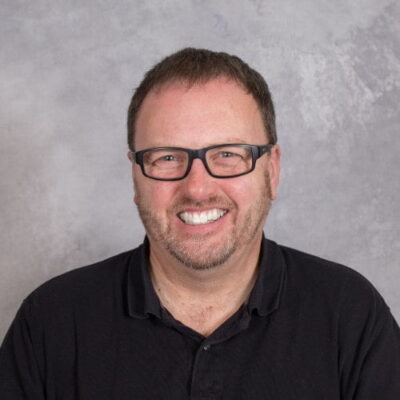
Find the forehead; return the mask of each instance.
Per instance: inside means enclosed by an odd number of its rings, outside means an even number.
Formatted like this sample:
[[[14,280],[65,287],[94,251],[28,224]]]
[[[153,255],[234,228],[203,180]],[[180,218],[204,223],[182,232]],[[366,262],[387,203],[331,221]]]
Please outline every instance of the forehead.
[[[138,149],[161,146],[177,146],[193,148],[197,148],[215,144],[236,142],[241,143],[263,144],[267,141],[261,114],[255,100],[242,86],[225,78],[219,78],[208,82],[191,85],[180,83],[170,83],[154,90],[149,93],[142,104],[136,123],[135,146]]]

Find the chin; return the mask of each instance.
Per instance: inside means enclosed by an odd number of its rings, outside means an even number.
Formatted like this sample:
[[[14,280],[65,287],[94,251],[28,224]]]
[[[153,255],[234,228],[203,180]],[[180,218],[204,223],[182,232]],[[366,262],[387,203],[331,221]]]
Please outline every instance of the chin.
[[[220,239],[217,243],[208,240],[202,236],[199,236],[190,238],[190,243],[186,240],[182,241],[176,240],[169,240],[165,243],[167,251],[178,261],[185,266],[194,270],[208,270],[222,265],[229,260],[229,259],[236,250],[238,244],[232,240],[228,240],[221,244]]]

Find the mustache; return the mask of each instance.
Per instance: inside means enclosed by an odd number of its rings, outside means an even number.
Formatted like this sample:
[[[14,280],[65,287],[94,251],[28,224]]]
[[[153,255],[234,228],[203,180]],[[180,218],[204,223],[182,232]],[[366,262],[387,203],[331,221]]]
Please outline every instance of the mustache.
[[[231,209],[236,207],[236,204],[233,202],[221,197],[216,196],[205,200],[195,200],[188,198],[182,198],[177,200],[173,205],[171,209],[175,213],[179,212],[187,208],[212,208]]]

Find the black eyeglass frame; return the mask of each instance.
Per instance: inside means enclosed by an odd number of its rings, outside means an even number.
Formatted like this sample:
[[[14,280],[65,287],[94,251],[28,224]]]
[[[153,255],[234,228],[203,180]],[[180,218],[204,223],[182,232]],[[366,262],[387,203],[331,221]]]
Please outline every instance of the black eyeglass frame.
[[[191,149],[176,147],[161,147],[149,148],[138,151],[131,151],[130,154],[131,161],[135,161],[141,168],[143,175],[151,179],[162,181],[176,181],[181,180],[188,176],[194,159],[200,159],[210,176],[221,179],[233,178],[247,174],[251,172],[255,169],[256,161],[263,155],[269,152],[273,148],[274,144],[260,145],[256,145],[232,143],[220,144],[207,147],[200,149]],[[236,146],[249,149],[251,150],[252,158],[252,168],[245,172],[239,174],[224,176],[213,174],[209,168],[205,155],[208,150],[223,147],[228,147],[231,146]],[[144,153],[153,150],[177,150],[186,152],[188,155],[188,163],[187,168],[183,176],[175,178],[160,178],[149,175],[145,171],[143,159]]]

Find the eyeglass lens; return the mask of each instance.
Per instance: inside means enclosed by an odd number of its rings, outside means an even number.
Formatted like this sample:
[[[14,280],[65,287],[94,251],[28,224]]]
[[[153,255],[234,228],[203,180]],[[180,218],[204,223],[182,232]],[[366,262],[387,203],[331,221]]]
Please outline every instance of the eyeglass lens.
[[[241,174],[251,170],[253,161],[252,158],[252,152],[250,148],[238,146],[223,146],[221,147],[211,148],[207,150],[205,157],[208,168],[212,174],[219,176],[231,176]],[[163,179],[174,179],[184,176],[187,170],[189,161],[189,155],[186,151],[173,149],[156,149],[147,151],[143,154],[143,163],[146,174],[152,177]]]

